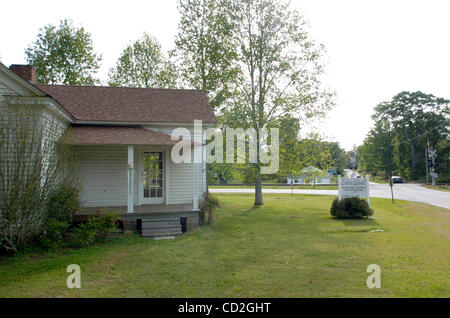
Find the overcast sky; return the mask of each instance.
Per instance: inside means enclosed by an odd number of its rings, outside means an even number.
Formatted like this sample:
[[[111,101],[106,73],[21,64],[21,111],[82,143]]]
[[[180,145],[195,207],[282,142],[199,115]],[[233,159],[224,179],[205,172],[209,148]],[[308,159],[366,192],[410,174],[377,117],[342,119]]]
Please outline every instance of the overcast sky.
[[[446,0],[338,0],[291,0],[291,6],[301,11],[309,22],[312,36],[326,46],[327,71],[326,84],[337,92],[337,105],[328,118],[316,127],[332,140],[337,141],[349,151],[354,144],[360,145],[372,124],[370,117],[373,108],[377,103],[391,99],[397,93],[404,90],[419,90],[442,97],[450,98],[450,1]],[[0,59],[5,65],[25,63],[24,50],[35,38],[40,27],[48,23],[57,24],[62,18],[71,18],[77,26],[82,25],[91,33],[96,51],[102,54],[103,60],[100,76],[104,79],[124,47],[141,36],[144,31],[156,36],[165,50],[173,49],[173,40],[177,30],[178,16],[175,0],[154,0],[100,1],[96,0],[58,1],[44,0],[24,1],[3,1],[1,6],[2,16],[0,23]]]

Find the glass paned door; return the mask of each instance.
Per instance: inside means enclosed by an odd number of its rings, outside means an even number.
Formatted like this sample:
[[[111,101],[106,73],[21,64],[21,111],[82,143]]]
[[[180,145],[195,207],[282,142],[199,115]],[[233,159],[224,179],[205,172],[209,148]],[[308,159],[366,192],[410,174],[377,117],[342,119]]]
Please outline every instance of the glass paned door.
[[[144,203],[162,203],[163,199],[163,192],[164,188],[163,179],[163,152],[143,151],[143,170],[142,179],[143,195]]]

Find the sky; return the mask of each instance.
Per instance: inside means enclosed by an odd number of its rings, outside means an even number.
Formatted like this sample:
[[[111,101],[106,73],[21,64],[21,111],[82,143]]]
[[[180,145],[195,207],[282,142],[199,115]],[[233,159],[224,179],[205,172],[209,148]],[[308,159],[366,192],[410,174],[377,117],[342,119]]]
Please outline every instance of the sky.
[[[308,21],[311,36],[326,47],[325,59],[327,63],[324,84],[336,92],[336,105],[327,118],[314,124],[314,130],[321,132],[328,140],[337,141],[347,150],[362,143],[373,123],[370,117],[377,103],[389,100],[398,93],[405,90],[414,91],[420,90],[441,97],[450,98],[450,18],[450,0],[379,0],[375,1],[347,0],[291,0],[291,7],[300,11]],[[50,23],[57,25],[61,19],[71,18],[76,26],[82,25],[91,34],[96,51],[102,54],[103,59],[99,77],[106,81],[108,71],[115,63],[123,48],[147,32],[156,37],[166,51],[173,48],[179,18],[175,0],[152,0],[102,1],[98,0],[56,1],[52,0],[26,1],[2,1],[0,8],[2,15],[0,22],[0,61],[6,65],[25,63],[24,49],[35,40],[40,27]]]

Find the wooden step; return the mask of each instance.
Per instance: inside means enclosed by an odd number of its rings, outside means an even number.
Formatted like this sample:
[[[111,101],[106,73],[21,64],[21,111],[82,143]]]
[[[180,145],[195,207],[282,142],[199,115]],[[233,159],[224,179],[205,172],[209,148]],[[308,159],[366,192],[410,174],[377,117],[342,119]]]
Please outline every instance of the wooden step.
[[[141,236],[146,237],[171,236],[182,235],[182,229],[181,224],[179,218],[171,218],[153,219],[147,218],[142,220],[142,229]]]
[[[156,219],[154,220],[142,220],[142,229],[151,228],[163,227],[172,226],[176,226],[181,225],[181,224],[179,219],[165,220]]]
[[[180,222],[180,218],[176,217],[164,218],[152,218],[146,217],[148,218],[142,218],[142,222],[146,222],[161,221],[173,221]]]
[[[170,238],[175,237],[182,234],[183,233],[178,234],[170,233],[163,233],[159,234],[156,234],[158,235],[152,234],[143,234],[140,236],[144,237],[153,238],[164,237],[168,237]]]
[[[153,232],[153,233],[168,232],[176,232],[180,231],[181,233],[181,225],[177,225],[179,226],[172,226],[158,227],[142,229],[142,233]]]

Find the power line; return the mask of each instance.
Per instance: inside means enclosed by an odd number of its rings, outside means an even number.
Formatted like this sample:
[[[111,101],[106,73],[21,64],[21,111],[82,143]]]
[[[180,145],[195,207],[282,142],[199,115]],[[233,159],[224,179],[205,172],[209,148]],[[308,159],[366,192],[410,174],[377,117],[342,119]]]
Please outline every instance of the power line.
[[[380,147],[380,149],[383,149],[388,148],[393,146],[402,144],[408,142],[409,142],[420,137],[425,135],[434,130],[441,127],[440,125],[438,126],[436,126],[428,130],[421,134],[403,141],[393,144],[391,144],[385,147]]]
[[[380,147],[380,149],[388,149],[393,146],[402,144],[413,140],[425,135],[434,130],[441,127],[440,125],[438,126],[436,126],[430,129],[429,129],[423,133],[414,137],[408,139],[404,141],[399,142],[394,144],[391,144],[385,147]],[[393,160],[391,159],[390,158],[390,163],[377,165],[376,166],[380,168],[388,166],[390,166],[393,164]]]

